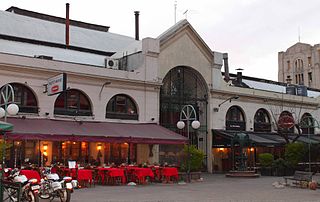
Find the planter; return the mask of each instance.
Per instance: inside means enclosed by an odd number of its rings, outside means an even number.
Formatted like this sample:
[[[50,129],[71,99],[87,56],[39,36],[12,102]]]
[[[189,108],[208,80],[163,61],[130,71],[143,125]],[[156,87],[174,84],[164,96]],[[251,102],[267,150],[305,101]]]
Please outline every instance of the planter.
[[[193,180],[199,180],[201,177],[201,172],[190,172],[190,179]],[[179,172],[179,181],[185,181],[185,182],[187,181],[187,177],[188,177],[186,172]]]
[[[273,176],[273,171],[272,167],[262,167],[260,171],[260,174],[263,176]]]
[[[285,176],[286,174],[286,169],[284,168],[275,168],[273,169],[274,173],[274,176]]]

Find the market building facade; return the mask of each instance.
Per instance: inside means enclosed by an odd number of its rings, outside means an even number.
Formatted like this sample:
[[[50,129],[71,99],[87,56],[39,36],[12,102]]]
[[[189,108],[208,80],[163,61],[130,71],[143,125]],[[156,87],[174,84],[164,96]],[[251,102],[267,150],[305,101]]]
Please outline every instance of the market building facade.
[[[205,153],[204,165],[207,171],[212,172],[227,171],[236,167],[234,152],[231,143],[233,138],[239,133],[247,134],[252,144],[239,152],[247,154],[247,165],[253,167],[258,153],[269,151],[280,155],[286,142],[284,138],[279,136],[280,126],[293,122],[298,123],[302,120],[319,119],[319,91],[305,88],[305,96],[286,94],[287,84],[243,76],[240,72],[236,75],[229,74],[226,54],[212,51],[186,19],[182,20],[156,38],[145,38],[141,40],[108,32],[109,27],[99,26],[88,26],[71,20],[70,27],[70,41],[67,45],[64,40],[65,26],[65,19],[58,18],[16,8],[12,8],[7,11],[1,11],[1,42],[0,53],[0,85],[11,84],[15,90],[15,102],[21,107],[18,115],[9,117],[8,122],[14,124],[14,130],[7,136],[13,145],[7,153],[8,166],[21,165],[24,158],[40,165],[48,165],[52,162],[65,162],[71,159],[83,163],[101,164],[130,162],[169,163],[179,165],[184,144],[190,143],[196,146]],[[196,130],[178,129],[176,124],[180,119],[181,108],[186,105],[192,105],[196,111],[201,127]],[[67,74],[67,90],[59,94],[48,96],[46,87],[48,79],[63,73]],[[301,127],[304,134],[313,133],[313,142],[318,143],[320,139],[315,128],[311,129]],[[291,127],[286,129],[288,134],[293,135],[298,132]],[[21,32],[21,21],[25,27]]]
[[[157,64],[154,58],[159,54],[158,42],[154,39],[146,39],[140,40],[108,32],[108,27],[70,21],[70,35],[69,44],[64,42],[65,22],[61,23],[59,18],[13,7],[5,11],[1,11],[1,44],[0,65],[1,85],[10,84],[15,90],[15,101],[20,109],[18,115],[9,117],[7,121],[14,124],[14,130],[6,136],[13,146],[7,151],[6,163],[11,166],[20,166],[26,158],[32,163],[40,165],[49,165],[56,162],[65,163],[69,160],[75,160],[79,163],[107,164],[159,162],[159,144],[170,145],[182,145],[186,143],[186,138],[174,133],[158,124],[159,102],[159,90],[162,82],[157,79]],[[66,91],[48,97],[48,79],[64,73],[66,76]],[[122,60],[114,55],[121,54]]]

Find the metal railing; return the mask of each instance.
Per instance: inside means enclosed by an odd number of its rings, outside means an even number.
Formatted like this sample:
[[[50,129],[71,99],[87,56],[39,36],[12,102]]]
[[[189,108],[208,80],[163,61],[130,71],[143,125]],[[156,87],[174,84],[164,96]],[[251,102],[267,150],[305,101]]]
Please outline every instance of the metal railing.
[[[5,180],[1,180],[0,183],[0,190],[1,188],[0,197],[0,201],[3,202],[20,202],[21,200],[21,184],[19,183],[10,182]]]

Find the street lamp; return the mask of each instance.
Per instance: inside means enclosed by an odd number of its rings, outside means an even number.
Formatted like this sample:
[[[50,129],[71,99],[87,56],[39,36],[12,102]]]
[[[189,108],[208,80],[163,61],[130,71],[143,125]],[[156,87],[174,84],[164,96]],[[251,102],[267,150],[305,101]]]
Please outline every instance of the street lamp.
[[[197,129],[200,127],[200,123],[197,119],[196,112],[193,106],[191,105],[184,105],[180,113],[180,121],[177,122],[177,128],[179,129],[183,129],[185,126],[185,120],[187,123],[187,135],[188,139],[187,156],[187,181],[189,182],[191,181],[190,174],[190,142],[189,131],[190,121],[192,121],[191,125],[193,129]]]
[[[238,96],[233,96],[231,97],[230,97],[225,100],[218,105],[219,108],[222,104],[223,104],[228,101],[230,102],[234,99],[238,99],[240,97]]]
[[[10,124],[6,123],[7,121],[7,114],[11,115],[15,115],[18,113],[19,109],[18,105],[14,104],[14,91],[13,87],[9,84],[6,84],[1,88],[0,93],[0,118],[3,118],[4,116],[4,120],[3,125],[9,126],[11,127],[3,130],[0,130],[3,134],[3,138],[2,159],[2,178],[4,177],[4,173],[5,161],[5,148],[6,132],[12,130],[13,128],[14,127]]]
[[[308,155],[309,167],[308,165],[309,172],[313,172],[311,170],[311,143],[310,132],[310,128],[314,128],[312,129],[318,128],[320,127],[318,121],[315,119],[310,115],[310,116],[303,117],[301,121],[300,126],[301,127],[307,128],[308,134]]]

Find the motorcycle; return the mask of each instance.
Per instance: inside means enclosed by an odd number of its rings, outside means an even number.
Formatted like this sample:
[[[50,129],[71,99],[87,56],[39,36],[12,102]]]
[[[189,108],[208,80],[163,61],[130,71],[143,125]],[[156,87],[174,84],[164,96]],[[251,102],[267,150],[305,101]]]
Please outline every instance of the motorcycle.
[[[35,202],[39,202],[39,196],[38,196],[40,185],[39,187],[38,180],[33,178],[28,180],[26,176],[24,175],[20,175],[18,169],[15,169],[11,171],[11,172],[5,179],[6,181],[16,183],[20,183],[21,185],[21,190],[20,197],[19,196],[19,191],[16,189],[9,186],[10,187],[4,187],[6,193],[9,200],[14,202],[19,201],[19,197],[20,201]],[[5,170],[5,172],[9,172],[7,171]]]
[[[48,199],[52,200],[55,198],[60,198],[60,202],[70,202],[71,198],[71,193],[73,192],[72,179],[71,177],[64,177],[61,179],[58,174],[54,173],[51,173],[50,168],[47,168],[42,171],[43,178],[41,179],[40,186],[39,197],[43,199]]]

